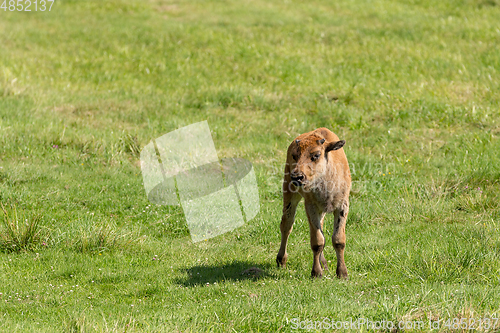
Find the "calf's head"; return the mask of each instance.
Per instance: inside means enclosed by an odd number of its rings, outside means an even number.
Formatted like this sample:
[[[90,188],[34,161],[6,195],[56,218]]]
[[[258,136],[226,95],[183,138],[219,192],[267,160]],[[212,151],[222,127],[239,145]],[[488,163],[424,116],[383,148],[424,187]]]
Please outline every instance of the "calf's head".
[[[309,137],[294,140],[291,146],[289,159],[290,167],[290,174],[291,180],[294,185],[299,187],[303,185],[314,184],[316,180],[324,174],[327,168],[328,162],[328,154],[330,151],[337,150],[343,147],[345,143],[345,140],[327,142],[326,139],[315,134],[308,136]]]

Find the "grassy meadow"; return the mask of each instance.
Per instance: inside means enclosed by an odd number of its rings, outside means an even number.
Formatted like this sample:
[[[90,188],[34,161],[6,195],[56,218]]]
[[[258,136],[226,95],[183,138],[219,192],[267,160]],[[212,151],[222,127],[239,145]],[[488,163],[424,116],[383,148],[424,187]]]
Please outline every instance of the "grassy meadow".
[[[358,320],[405,322],[407,331],[432,331],[428,321],[439,324],[433,331],[498,331],[500,309],[500,0],[365,0],[313,1],[55,0],[50,12],[0,10],[0,297],[0,332],[208,332],[401,331],[363,326],[356,330],[319,326],[312,322]],[[140,150],[151,140],[177,128],[207,119],[220,158],[239,157],[252,161],[257,176],[261,209],[254,219],[232,232],[193,245],[181,207],[150,204],[144,190],[139,161]],[[310,280],[312,260],[307,219],[301,202],[290,241],[288,267],[279,271],[274,264],[280,241],[281,181],[288,143],[299,134],[324,125],[344,139],[353,179],[345,255],[350,281],[335,278],[335,253],[331,244],[332,215],[326,218],[326,257],[331,266],[322,279]],[[425,326],[410,327],[421,320]]]

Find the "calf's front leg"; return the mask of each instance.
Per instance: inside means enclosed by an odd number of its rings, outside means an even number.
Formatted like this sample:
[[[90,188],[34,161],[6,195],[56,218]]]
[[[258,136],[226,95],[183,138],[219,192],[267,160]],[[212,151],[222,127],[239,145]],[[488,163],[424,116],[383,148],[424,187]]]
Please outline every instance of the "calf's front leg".
[[[323,254],[323,251],[325,243],[325,239],[323,233],[323,222],[325,214],[314,204],[306,201],[305,204],[306,213],[308,218],[310,229],[310,240],[311,248],[313,252],[313,263],[311,275],[313,277],[321,277],[323,274],[323,270],[320,263],[324,264],[326,270],[326,261]]]
[[[276,260],[278,268],[281,267],[285,267],[288,255],[286,251],[287,247],[288,238],[293,228],[294,220],[297,206],[300,201],[302,197],[298,193],[284,190],[283,197],[283,213],[280,226],[281,236],[281,243],[279,251]],[[284,189],[287,189],[288,183],[284,184]]]

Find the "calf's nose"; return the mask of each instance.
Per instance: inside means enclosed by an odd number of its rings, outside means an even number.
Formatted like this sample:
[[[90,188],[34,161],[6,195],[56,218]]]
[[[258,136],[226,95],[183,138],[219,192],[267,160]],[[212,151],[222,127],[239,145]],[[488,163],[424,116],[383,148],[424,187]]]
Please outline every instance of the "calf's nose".
[[[299,172],[298,172],[294,170],[294,171],[291,172],[291,178],[292,182],[297,183],[295,184],[299,185],[304,181],[305,177],[303,173]]]

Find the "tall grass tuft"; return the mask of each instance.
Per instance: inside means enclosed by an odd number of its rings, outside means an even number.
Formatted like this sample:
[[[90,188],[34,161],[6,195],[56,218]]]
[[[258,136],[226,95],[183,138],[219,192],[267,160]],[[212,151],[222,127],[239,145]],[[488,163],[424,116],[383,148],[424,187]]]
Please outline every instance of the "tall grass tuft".
[[[27,217],[23,214],[19,214],[15,206],[7,208],[2,204],[0,203],[2,212],[0,228],[0,251],[5,252],[16,252],[33,250],[37,245],[41,243],[43,237],[40,222],[42,218],[41,215],[34,215]]]
[[[99,223],[101,224],[93,225],[87,230],[81,228],[73,241],[73,246],[76,251],[84,253],[91,253],[118,250],[122,250],[127,248],[132,245],[140,242],[140,239],[134,238],[132,232],[123,232],[119,229],[110,224]]]
[[[65,332],[74,333],[81,333],[85,332],[89,330],[89,328],[87,324],[85,315],[82,313],[81,315],[77,316],[73,314],[67,315],[69,316],[65,319],[63,323]]]
[[[136,157],[140,156],[140,153],[141,149],[137,137],[127,133],[123,135],[123,136],[119,138],[119,147],[120,151],[131,154],[131,155]]]

